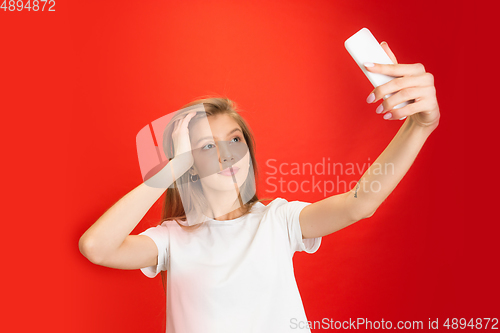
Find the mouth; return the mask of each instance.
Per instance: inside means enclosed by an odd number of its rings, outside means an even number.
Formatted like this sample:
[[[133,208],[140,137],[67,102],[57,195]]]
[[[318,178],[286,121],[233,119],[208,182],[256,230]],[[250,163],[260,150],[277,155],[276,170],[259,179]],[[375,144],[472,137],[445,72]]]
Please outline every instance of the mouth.
[[[235,174],[238,172],[239,168],[234,166],[227,168],[222,171],[218,172],[218,174],[225,176],[232,176],[233,173]],[[233,171],[234,172],[232,173],[231,173],[231,167]]]

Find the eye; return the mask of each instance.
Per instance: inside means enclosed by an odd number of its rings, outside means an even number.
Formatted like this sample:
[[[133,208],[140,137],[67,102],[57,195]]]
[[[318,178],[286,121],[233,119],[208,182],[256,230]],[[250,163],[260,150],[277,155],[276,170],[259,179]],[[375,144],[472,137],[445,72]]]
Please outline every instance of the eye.
[[[205,150],[209,149],[211,149],[206,147],[210,146],[214,146],[214,144],[208,144],[203,147],[201,148]]]
[[[202,147],[203,151],[204,150],[212,149],[208,146],[213,146],[215,145],[211,143],[209,144],[208,144]],[[239,137],[236,137],[231,140],[232,143],[233,141],[234,140],[238,140],[233,142],[239,142],[243,140]]]

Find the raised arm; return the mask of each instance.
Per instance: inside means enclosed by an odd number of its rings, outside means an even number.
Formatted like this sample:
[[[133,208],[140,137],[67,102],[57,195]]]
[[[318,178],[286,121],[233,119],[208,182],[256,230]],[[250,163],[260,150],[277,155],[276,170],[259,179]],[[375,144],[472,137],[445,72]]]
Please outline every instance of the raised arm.
[[[129,235],[156,201],[166,189],[152,188],[142,183],[123,197],[105,212],[81,237],[79,241],[79,250],[90,262],[100,265],[114,268],[125,269],[136,269],[154,265],[157,257],[157,251],[155,243],[148,237],[141,235]]]
[[[367,103],[373,103],[382,99],[386,94],[396,93],[385,100],[377,109],[377,113],[384,114],[383,118],[387,120],[397,120],[406,116],[406,120],[388,146],[362,176],[355,187],[348,192],[332,196],[307,206],[302,210],[299,217],[303,238],[310,238],[328,235],[360,220],[371,216],[394,189],[409,169],[429,135],[436,129],[439,123],[440,113],[437,101],[433,75],[426,72],[423,64],[398,64],[395,57],[385,42],[381,44],[393,61],[395,65],[366,64],[369,71],[399,77],[374,89],[367,99]],[[414,102],[400,109],[391,109],[396,105],[413,99]]]
[[[195,113],[191,113],[176,124],[172,135],[176,154],[158,173],[138,186],[123,197],[110,208],[82,235],[79,241],[79,248],[81,253],[92,262],[96,264],[113,268],[126,269],[136,269],[157,265],[158,248],[152,239],[144,235],[129,235],[142,219],[151,207],[172,183],[187,171],[193,163],[188,127],[188,123]]]

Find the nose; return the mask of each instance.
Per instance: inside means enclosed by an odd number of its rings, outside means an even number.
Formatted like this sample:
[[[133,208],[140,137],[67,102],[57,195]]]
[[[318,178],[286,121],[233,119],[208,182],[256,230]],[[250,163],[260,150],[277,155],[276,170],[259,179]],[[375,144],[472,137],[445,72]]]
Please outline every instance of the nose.
[[[234,161],[234,157],[230,156],[231,157],[221,157],[220,162],[224,164],[228,164],[233,162]]]
[[[234,162],[234,156],[228,151],[222,152],[221,150],[220,158],[220,162],[223,164],[229,164],[233,162]]]
[[[227,142],[224,142],[220,141],[219,144],[219,159],[221,164],[228,164],[234,162],[234,157],[229,148]]]
[[[232,156],[222,157],[222,155],[220,159],[221,163],[226,163],[234,161],[234,157]]]

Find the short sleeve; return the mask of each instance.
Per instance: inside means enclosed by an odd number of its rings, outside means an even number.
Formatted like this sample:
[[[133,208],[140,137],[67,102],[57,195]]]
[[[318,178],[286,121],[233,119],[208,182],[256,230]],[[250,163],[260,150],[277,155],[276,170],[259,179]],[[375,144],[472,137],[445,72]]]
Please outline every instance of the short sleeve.
[[[157,247],[158,251],[158,265],[142,268],[141,267],[141,271],[149,278],[153,278],[162,271],[166,271],[168,266],[169,258],[169,234],[168,229],[165,221],[164,223],[155,227],[152,227],[140,233],[139,235],[145,235],[151,238],[155,243]]]
[[[286,222],[287,230],[291,248],[292,254],[296,251],[304,251],[311,254],[316,252],[320,246],[322,237],[302,239],[302,233],[299,220],[299,216],[302,209],[311,203],[299,201],[293,201],[289,202],[282,198],[283,202],[278,208],[279,214]]]

